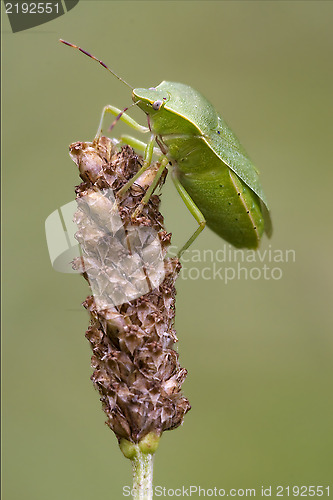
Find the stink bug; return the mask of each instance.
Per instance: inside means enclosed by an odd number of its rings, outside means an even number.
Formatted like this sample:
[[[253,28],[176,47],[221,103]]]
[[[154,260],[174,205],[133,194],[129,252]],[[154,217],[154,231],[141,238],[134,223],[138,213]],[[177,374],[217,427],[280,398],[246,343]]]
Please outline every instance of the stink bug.
[[[62,43],[77,49],[98,62],[131,89],[133,102],[147,114],[148,127],[142,126],[125,113],[128,108],[121,110],[109,105],[104,108],[96,137],[100,137],[104,115],[109,112],[117,117],[110,128],[120,119],[135,130],[145,133],[150,133],[150,139],[147,144],[125,135],[121,138],[123,142],[144,151],[144,163],[140,170],[117,194],[121,196],[150,165],[156,143],[160,151],[160,167],[150,187],[143,198],[142,205],[147,202],[168,164],[172,165],[172,178],[179,193],[185,204],[200,225],[178,254],[180,255],[190,246],[206,225],[224,239],[238,248],[247,248],[256,249],[264,231],[270,236],[272,229],[268,206],[259,178],[258,172],[237,138],[211,104],[202,94],[185,84],[164,81],[156,87],[148,88],[133,88],[98,59],[81,48],[61,39]]]

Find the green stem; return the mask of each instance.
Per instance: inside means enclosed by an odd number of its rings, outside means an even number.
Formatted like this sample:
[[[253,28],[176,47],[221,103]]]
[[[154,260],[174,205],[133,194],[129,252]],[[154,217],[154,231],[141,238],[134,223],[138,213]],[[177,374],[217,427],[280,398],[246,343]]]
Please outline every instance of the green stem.
[[[133,475],[133,500],[151,500],[153,497],[153,455],[149,453],[143,453],[138,450],[137,455],[132,459]]]
[[[133,500],[151,500],[153,497],[153,456],[159,445],[160,435],[153,431],[152,431],[146,435],[136,444],[122,437],[119,442],[119,446],[124,456],[132,461],[133,473]]]

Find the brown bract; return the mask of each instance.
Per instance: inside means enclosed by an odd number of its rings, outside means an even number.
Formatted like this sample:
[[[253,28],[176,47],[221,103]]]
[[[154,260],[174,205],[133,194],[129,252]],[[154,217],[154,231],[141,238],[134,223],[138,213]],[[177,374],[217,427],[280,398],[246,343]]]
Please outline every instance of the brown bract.
[[[159,211],[160,198],[154,194],[135,220],[131,216],[147,189],[159,164],[155,164],[118,200],[116,193],[139,169],[141,160],[130,147],[126,146],[119,152],[109,138],[102,137],[97,141],[90,143],[76,142],[70,146],[70,155],[77,165],[83,182],[76,188],[78,208],[75,218],[78,228],[76,238],[80,244],[84,257],[76,259],[72,265],[88,280],[93,292],[97,285],[99,293],[88,296],[83,305],[90,312],[91,322],[86,334],[93,350],[92,363],[94,370],[92,379],[101,396],[102,407],[107,416],[107,424],[114,432],[119,440],[123,438],[136,444],[151,431],[159,435],[164,431],[179,427],[185,414],[190,408],[189,402],[181,393],[181,386],[188,372],[180,366],[173,344],[178,341],[174,330],[175,304],[175,281],[180,270],[180,264],[177,258],[167,258],[166,253],[171,237],[163,228],[163,218]],[[132,227],[147,228],[157,234],[159,252],[158,257],[162,256],[162,272],[152,259],[142,275],[137,269],[125,270],[114,265],[115,259],[129,251],[128,235]],[[128,301],[121,301],[120,296],[133,293],[132,288],[140,290],[148,285],[148,292]],[[101,195],[111,189],[115,196],[118,219],[112,219],[115,209],[114,199]],[[151,232],[148,237],[139,236],[143,249],[140,254],[145,254]],[[151,284],[151,271],[155,280],[162,276],[156,287]],[[119,228],[114,220],[121,220]],[[135,288],[132,282],[135,276]],[[155,252],[156,245],[150,253]]]

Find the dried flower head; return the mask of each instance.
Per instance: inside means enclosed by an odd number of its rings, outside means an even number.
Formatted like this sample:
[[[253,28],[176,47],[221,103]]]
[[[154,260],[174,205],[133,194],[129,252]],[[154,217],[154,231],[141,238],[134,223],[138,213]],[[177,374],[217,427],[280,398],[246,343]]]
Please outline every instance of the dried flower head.
[[[76,189],[78,208],[75,217],[78,228],[77,236],[83,255],[72,264],[89,282],[93,294],[84,301],[85,308],[89,311],[91,322],[86,334],[92,348],[93,383],[100,393],[102,405],[107,417],[107,424],[115,433],[119,441],[124,439],[136,444],[153,435],[160,436],[162,432],[179,426],[190,407],[188,400],[180,393],[187,371],[179,365],[178,354],[172,347],[177,340],[174,328],[175,306],[175,281],[180,270],[180,264],[177,258],[167,258],[166,253],[171,237],[163,228],[163,218],[159,211],[160,198],[156,195],[152,196],[139,215],[133,219],[132,214],[139,205],[159,166],[155,164],[139,178],[119,200],[116,192],[140,169],[140,159],[130,147],[126,146],[119,152],[111,140],[102,136],[98,141],[91,143],[76,142],[70,146],[70,154],[79,169],[82,182]]]

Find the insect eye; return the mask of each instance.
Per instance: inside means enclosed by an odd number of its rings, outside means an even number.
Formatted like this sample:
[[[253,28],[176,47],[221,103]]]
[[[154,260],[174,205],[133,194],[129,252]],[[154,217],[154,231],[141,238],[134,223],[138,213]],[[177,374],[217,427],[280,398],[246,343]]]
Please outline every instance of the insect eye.
[[[152,105],[153,109],[155,110],[159,110],[161,107],[163,103],[163,101],[162,100],[159,100],[155,101]]]

